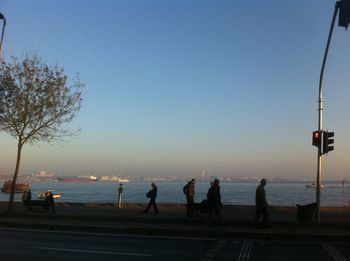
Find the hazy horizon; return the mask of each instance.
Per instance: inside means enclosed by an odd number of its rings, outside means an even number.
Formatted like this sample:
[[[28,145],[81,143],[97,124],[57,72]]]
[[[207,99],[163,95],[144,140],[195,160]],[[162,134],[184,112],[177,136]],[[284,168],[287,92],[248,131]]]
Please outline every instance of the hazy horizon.
[[[229,1],[192,0],[188,1],[134,1],[120,0],[88,1],[84,0],[36,1],[13,0],[1,2],[0,11],[8,19],[4,39],[4,58],[21,55],[26,51],[38,54],[45,62],[62,66],[68,76],[74,77],[77,72],[86,86],[82,110],[71,126],[82,127],[81,135],[67,143],[55,144],[24,145],[20,173],[30,173],[44,170],[62,175],[80,175],[86,173],[97,173],[145,176],[183,176],[200,175],[203,169],[215,176],[295,177],[313,180],[316,175],[316,148],[311,145],[312,130],[317,129],[318,87],[319,74],[335,1]],[[350,128],[350,119],[347,115],[350,93],[349,50],[350,32],[336,26],[324,75],[324,129],[335,131],[335,150],[324,157],[323,178],[341,180],[349,177],[350,140],[347,135]],[[0,132],[0,170],[10,174],[14,172],[17,144],[8,134]]]

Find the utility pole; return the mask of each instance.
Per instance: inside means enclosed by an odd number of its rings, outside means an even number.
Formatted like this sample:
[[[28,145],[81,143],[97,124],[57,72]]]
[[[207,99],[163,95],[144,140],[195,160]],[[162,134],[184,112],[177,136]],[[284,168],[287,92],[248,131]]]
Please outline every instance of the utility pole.
[[[336,2],[331,24],[327,42],[323,60],[321,69],[319,82],[318,117],[318,132],[321,136],[321,142],[318,146],[317,155],[317,172],[316,195],[316,223],[320,223],[320,200],[322,181],[322,155],[328,152],[328,149],[324,152],[322,144],[326,143],[325,142],[324,138],[325,136],[328,143],[328,133],[332,133],[334,137],[334,132],[324,132],[323,129],[323,85],[322,87],[323,80],[323,76],[326,62],[333,32],[335,22],[338,11],[339,11],[339,18],[338,25],[347,29],[350,22],[350,0],[341,0]],[[332,147],[329,151],[334,149]]]

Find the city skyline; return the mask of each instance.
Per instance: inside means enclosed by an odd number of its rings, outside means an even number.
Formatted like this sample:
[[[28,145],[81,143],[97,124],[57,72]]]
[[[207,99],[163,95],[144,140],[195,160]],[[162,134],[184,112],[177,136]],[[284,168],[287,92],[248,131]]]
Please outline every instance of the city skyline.
[[[72,126],[83,127],[80,135],[66,143],[54,144],[24,145],[20,173],[36,172],[42,169],[64,175],[72,175],[91,172],[97,174],[120,173],[126,176],[192,176],[200,175],[203,169],[216,176],[316,178],[316,149],[311,145],[312,131],[317,130],[318,82],[320,69],[335,1],[271,1],[267,2],[225,1],[101,1],[42,1],[4,0],[0,6],[0,12],[6,16],[7,24],[3,46],[3,57],[20,56],[26,51],[38,54],[45,62],[62,66],[71,78],[78,72],[85,85],[83,108]],[[324,158],[324,180],[350,178],[347,156],[350,150],[350,140],[347,136],[350,122],[346,112],[350,95],[349,48],[350,34],[342,28],[335,27],[324,79],[324,130],[335,131],[335,149]],[[16,155],[16,141],[5,133],[0,133],[0,169],[7,174],[13,174]]]

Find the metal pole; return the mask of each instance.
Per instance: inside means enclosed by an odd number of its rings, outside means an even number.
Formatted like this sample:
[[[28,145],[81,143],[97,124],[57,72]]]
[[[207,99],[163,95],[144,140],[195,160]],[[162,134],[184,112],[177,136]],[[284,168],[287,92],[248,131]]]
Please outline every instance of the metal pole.
[[[3,14],[1,12],[0,14],[0,20],[1,18],[3,20],[3,24],[1,37],[0,44],[0,59],[2,55],[2,48],[4,33],[5,32],[6,20]]]
[[[323,135],[322,131],[323,125],[323,90],[322,88],[323,76],[329,48],[331,41],[332,36],[335,22],[338,10],[339,10],[339,2],[337,1],[336,3],[334,12],[329,33],[326,47],[322,64],[319,82],[319,97],[318,104],[319,102],[318,115],[318,130],[322,133],[321,136],[321,140],[323,139]],[[316,223],[320,223],[320,199],[322,179],[322,144],[318,147],[317,158],[318,158],[317,163],[317,176],[316,197]]]
[[[118,194],[117,207],[120,208],[122,207],[122,199],[123,189],[122,185],[124,184],[119,184]]]

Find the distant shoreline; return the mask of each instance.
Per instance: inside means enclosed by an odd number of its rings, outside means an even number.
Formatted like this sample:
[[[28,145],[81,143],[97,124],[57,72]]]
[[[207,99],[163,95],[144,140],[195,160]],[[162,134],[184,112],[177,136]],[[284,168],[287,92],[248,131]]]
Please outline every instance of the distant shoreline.
[[[125,179],[129,181],[111,180],[105,180],[101,179],[101,176],[96,176],[98,180],[83,180],[82,177],[80,182],[86,182],[119,183],[142,182],[185,182],[195,178],[197,182],[209,182],[216,178],[217,178],[222,182],[259,182],[261,178],[240,178],[222,177],[218,177],[214,176],[210,178],[194,177],[180,178],[173,179],[169,178],[135,177],[125,177]],[[17,180],[23,180],[29,182],[60,182],[60,178],[72,178],[72,176],[46,177],[19,176]],[[316,181],[311,179],[309,180],[302,179],[272,178],[266,178],[271,183],[286,183],[290,182],[301,183],[313,183]],[[342,184],[344,180],[323,180],[323,183],[332,183],[330,184],[338,183]],[[0,183],[8,181],[6,180],[11,180],[11,177],[6,176],[6,178],[1,176]],[[345,180],[344,184],[350,184],[350,180]],[[77,180],[80,177],[76,176]]]

